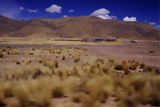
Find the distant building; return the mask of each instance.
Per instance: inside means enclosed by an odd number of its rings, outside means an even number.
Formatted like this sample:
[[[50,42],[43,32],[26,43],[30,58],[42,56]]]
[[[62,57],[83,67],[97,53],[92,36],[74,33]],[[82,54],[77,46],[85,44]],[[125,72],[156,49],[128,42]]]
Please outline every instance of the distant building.
[[[137,40],[134,40],[129,42],[133,43],[137,43],[139,41]]]
[[[134,40],[132,41],[126,41],[123,43],[127,44],[136,43],[138,42],[138,40]]]
[[[105,39],[101,38],[96,38],[93,40],[98,41],[105,41]]]
[[[112,42],[116,41],[118,39],[105,39],[105,41]]]
[[[93,41],[97,42],[99,41],[103,41],[114,42],[118,40],[116,39],[110,39],[98,38],[93,39],[87,38],[83,38],[82,41],[84,42]]]

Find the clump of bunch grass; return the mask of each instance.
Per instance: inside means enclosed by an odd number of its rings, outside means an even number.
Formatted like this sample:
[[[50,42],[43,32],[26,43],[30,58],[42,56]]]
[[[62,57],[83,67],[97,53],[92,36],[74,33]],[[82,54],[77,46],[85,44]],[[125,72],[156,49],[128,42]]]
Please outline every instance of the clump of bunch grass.
[[[42,78],[40,79],[32,80],[19,82],[17,88],[15,88],[14,92],[14,96],[20,101],[20,105],[23,106],[39,106],[41,107],[46,106],[50,106],[51,104],[52,93],[51,88],[52,90],[50,83],[51,85],[51,82],[49,78],[44,78],[42,79]]]
[[[113,86],[113,81],[114,81],[112,77],[110,76],[105,75],[103,76],[95,76],[87,81],[83,88],[84,92],[87,92],[91,100],[92,99],[94,101],[98,102],[103,103],[107,100],[109,96],[112,96],[113,92],[114,84]]]
[[[44,61],[43,65],[44,63],[44,66],[46,66],[52,70],[54,71],[54,68],[58,68],[59,66],[59,64],[57,60],[53,61]]]
[[[0,53],[0,58],[3,58],[4,56],[4,55],[1,51]]]
[[[85,48],[82,48],[83,51],[87,51],[89,49]]]
[[[120,83],[116,90],[116,97],[119,99],[118,104],[120,106],[128,107],[129,106],[137,106],[139,104],[150,104],[154,106],[160,106],[160,95],[158,91],[160,88],[160,78],[156,76],[155,78],[155,76],[139,74],[140,75],[134,75],[123,78],[121,78],[121,83],[120,81],[116,81]]]
[[[25,63],[28,64],[32,63],[32,60],[29,60]]]
[[[146,66],[143,68],[143,72],[153,72],[155,69],[155,67],[153,66]]]
[[[125,73],[128,72],[129,72],[129,66],[127,62],[125,61],[121,61],[123,62],[118,62],[114,64],[114,69],[117,70],[121,70],[122,72],[122,69]],[[111,63],[113,63],[112,61]]]
[[[59,67],[59,64],[57,60],[55,60],[54,63],[54,67],[57,68]]]
[[[80,61],[80,57],[79,56],[75,56],[74,59],[75,64],[76,63]]]
[[[44,62],[41,60],[37,61],[41,64]]]
[[[76,103],[80,103],[81,101],[80,95],[78,94],[77,96],[77,94],[73,96],[72,101]]]
[[[63,55],[62,60],[65,60],[65,56],[64,57]]]
[[[53,98],[57,98],[64,97],[64,94],[63,87],[56,87],[52,89],[52,96]]]
[[[155,69],[155,73],[159,75],[160,75],[160,67],[156,68]]]
[[[150,51],[147,52],[153,54],[156,52],[154,50],[150,50]]]
[[[33,48],[32,47],[32,51],[35,51],[37,49]]]
[[[29,55],[34,55],[34,53],[32,52],[30,52]]]
[[[21,62],[20,61],[16,61],[16,63],[18,66]]]
[[[132,61],[134,62],[130,62],[129,69],[132,70],[136,70],[139,65],[139,63],[137,62]]]

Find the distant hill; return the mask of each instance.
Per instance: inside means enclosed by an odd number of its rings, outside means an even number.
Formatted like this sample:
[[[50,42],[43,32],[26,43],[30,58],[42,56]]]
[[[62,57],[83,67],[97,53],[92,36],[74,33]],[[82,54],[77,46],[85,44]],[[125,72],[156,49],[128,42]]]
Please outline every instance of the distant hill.
[[[160,40],[160,31],[154,27],[150,25],[145,23],[133,22],[126,22],[118,20],[113,19],[111,20],[104,20],[97,17],[91,16],[70,17],[65,18],[53,19],[33,19],[28,21],[22,20],[16,20],[12,19],[2,16],[0,16],[0,36],[19,37],[72,37],[89,38],[93,38],[97,37],[102,38],[116,37],[134,39],[143,39]]]

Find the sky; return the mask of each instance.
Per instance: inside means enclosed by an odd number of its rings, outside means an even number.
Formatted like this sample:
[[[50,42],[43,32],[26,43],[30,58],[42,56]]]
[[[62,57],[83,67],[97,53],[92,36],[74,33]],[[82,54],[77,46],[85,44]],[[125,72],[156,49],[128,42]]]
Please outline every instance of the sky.
[[[101,18],[105,20],[110,19],[116,19],[124,21],[132,22],[135,21],[142,22],[146,22],[158,27],[160,27],[160,0],[0,0],[0,15],[3,15],[11,18],[18,19],[25,19],[27,20],[35,18],[60,18],[64,17],[85,16],[96,16]]]

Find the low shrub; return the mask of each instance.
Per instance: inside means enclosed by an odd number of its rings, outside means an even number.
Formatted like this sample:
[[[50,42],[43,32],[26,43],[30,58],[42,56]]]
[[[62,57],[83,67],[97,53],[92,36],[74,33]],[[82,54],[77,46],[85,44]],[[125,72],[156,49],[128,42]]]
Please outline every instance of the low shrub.
[[[44,62],[41,60],[37,61],[41,64]]]
[[[76,63],[80,61],[80,57],[76,56],[75,58],[74,56],[74,62]]]
[[[59,64],[57,60],[55,60],[54,63],[54,67],[57,68],[59,67]]]
[[[147,52],[153,54],[156,52],[154,50],[150,50],[150,51]]]
[[[4,54],[2,53],[0,53],[0,58],[3,58],[4,56]]]
[[[62,60],[65,60],[65,56],[64,57],[63,55]]]
[[[14,90],[14,95],[20,102],[20,106],[26,106],[24,107],[29,106],[27,107],[32,106],[47,107],[51,105],[51,100],[52,96],[51,96],[52,94],[51,87],[50,83],[51,85],[51,80],[48,78],[44,78],[42,79],[43,78],[35,80],[23,81],[19,82],[17,86]]]
[[[29,55],[33,55],[35,53],[31,52],[30,51]]]
[[[122,64],[118,64],[114,66],[114,69],[117,70],[123,70],[124,68]]]
[[[64,96],[64,94],[63,87],[56,87],[52,89],[52,97],[55,98],[59,98]]]
[[[72,101],[76,103],[80,103],[81,101],[81,99],[79,95],[75,95],[74,97],[73,95]]]
[[[20,63],[20,61],[16,61],[16,64],[19,65]]]

